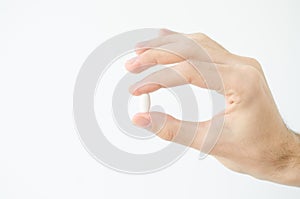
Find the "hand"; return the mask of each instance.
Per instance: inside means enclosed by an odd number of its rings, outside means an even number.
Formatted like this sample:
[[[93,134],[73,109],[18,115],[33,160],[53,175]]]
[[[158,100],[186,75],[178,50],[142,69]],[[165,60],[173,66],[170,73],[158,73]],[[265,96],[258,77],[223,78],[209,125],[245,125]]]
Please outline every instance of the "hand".
[[[260,65],[255,59],[232,54],[217,43],[202,33],[190,34],[182,34],[163,29],[159,37],[138,44],[136,49],[137,57],[130,60],[126,63],[126,68],[133,73],[138,73],[158,64],[175,64],[170,67],[151,74],[131,87],[130,92],[134,95],[153,92],[161,88],[177,86],[188,83],[204,88],[216,90],[226,98],[226,106],[224,112],[214,116],[211,120],[203,122],[196,122],[180,121],[169,115],[157,112],[139,113],[134,116],[133,121],[135,125],[149,129],[163,139],[183,144],[212,155],[228,168],[238,172],[251,175],[257,178],[289,185],[300,186],[300,136],[290,131],[285,125],[278,111]],[[209,142],[206,137],[215,133],[221,133],[214,147],[210,151],[204,150],[205,141]],[[214,130],[213,121],[217,121],[224,117],[224,123],[219,132],[211,132]],[[196,129],[196,134],[192,142],[186,142],[188,134],[191,129]],[[176,76],[168,76],[171,70],[179,74],[180,78]],[[221,81],[217,81],[217,75],[221,76]]]

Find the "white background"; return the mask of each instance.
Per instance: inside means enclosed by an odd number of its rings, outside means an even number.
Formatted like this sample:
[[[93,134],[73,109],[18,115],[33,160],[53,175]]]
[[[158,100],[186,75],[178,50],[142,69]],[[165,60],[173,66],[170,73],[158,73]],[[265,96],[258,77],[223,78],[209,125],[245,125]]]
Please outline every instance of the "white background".
[[[300,30],[299,1],[251,0],[246,1],[236,0],[219,1],[215,0],[173,1],[153,0],[149,1],[113,0],[106,1],[86,0],[61,0],[41,1],[1,0],[0,5],[0,157],[0,199],[21,198],[150,198],[275,198],[300,198],[300,189],[257,180],[251,177],[235,173],[225,168],[211,157],[202,161],[198,160],[198,152],[193,150],[188,151],[185,156],[170,167],[157,173],[137,176],[118,173],[103,166],[93,159],[84,149],[75,130],[72,112],[72,96],[75,80],[82,63],[93,49],[112,36],[129,30],[148,27],[164,27],[183,32],[203,32],[216,40],[232,52],[257,58],[262,64],[272,91],[284,119],[291,128],[299,132],[300,126],[298,113],[300,97],[299,90],[299,75]]]

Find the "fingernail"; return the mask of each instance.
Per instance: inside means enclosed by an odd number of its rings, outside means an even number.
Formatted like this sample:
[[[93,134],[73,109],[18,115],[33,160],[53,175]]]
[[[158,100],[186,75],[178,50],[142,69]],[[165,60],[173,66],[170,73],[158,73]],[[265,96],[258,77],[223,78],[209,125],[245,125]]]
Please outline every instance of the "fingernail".
[[[130,93],[135,94],[136,92],[139,88],[139,87],[138,83],[134,83],[136,84],[131,85],[128,90],[129,90]]]
[[[146,127],[150,126],[151,121],[149,116],[145,116],[141,115],[139,116],[135,116],[133,120],[133,123],[137,126],[145,128]]]
[[[141,42],[140,42],[136,44],[136,48],[140,48],[145,46],[147,42],[145,41]]]
[[[125,63],[128,64],[133,64],[138,58],[139,57],[134,57],[130,59]]]

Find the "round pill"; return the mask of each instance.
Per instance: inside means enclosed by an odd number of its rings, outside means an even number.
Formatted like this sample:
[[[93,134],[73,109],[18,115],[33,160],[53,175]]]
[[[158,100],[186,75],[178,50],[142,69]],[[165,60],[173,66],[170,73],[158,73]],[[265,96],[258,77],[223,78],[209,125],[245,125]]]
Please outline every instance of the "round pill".
[[[139,112],[149,112],[150,107],[151,103],[150,96],[149,94],[143,94],[138,97],[140,97],[139,102]]]

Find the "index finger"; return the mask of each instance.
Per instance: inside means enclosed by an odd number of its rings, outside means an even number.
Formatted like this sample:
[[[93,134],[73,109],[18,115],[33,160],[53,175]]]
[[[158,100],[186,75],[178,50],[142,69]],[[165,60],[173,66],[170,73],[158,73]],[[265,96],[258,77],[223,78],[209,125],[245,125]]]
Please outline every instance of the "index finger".
[[[190,38],[181,34],[175,34],[171,36],[174,42],[170,42],[160,46],[153,47],[154,44],[150,42],[150,47],[144,51],[136,57],[128,61],[125,65],[127,69],[131,72],[135,73],[139,73],[153,66],[160,64],[172,64],[180,62],[184,60],[192,59],[196,59],[200,60],[204,62],[211,62],[210,58],[206,52],[205,49],[200,46],[197,42]],[[142,48],[147,48],[146,44]]]

